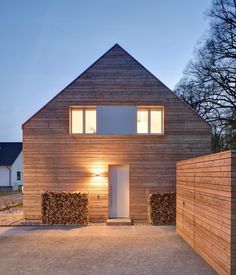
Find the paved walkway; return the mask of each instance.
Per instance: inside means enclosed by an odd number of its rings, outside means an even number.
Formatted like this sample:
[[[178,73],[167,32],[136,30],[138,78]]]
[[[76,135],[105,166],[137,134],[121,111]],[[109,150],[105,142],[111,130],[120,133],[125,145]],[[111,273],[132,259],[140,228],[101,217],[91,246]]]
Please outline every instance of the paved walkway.
[[[60,226],[48,227],[42,227],[38,226],[30,227],[0,227],[0,245],[1,249],[0,264],[0,274],[97,274],[161,274],[165,275],[172,274],[205,274],[215,274],[205,261],[192,250],[175,232],[175,227],[171,226],[166,226],[160,227],[147,225],[143,225],[112,227],[108,227],[104,225],[92,225],[85,227],[64,227]]]

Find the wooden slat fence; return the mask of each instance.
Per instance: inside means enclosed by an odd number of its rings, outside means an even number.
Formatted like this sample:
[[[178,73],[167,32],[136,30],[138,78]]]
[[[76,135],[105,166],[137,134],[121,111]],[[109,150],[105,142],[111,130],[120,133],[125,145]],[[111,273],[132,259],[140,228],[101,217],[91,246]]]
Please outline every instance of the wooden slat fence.
[[[228,152],[219,153],[178,162],[177,163],[177,214],[176,229],[178,234],[200,255],[220,274],[236,274],[236,188],[236,151],[226,151]]]

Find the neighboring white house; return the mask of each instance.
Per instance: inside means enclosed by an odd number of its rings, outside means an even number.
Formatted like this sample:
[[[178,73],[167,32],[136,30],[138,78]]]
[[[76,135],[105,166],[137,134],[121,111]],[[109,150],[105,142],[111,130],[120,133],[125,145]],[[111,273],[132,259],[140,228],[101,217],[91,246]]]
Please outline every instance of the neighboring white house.
[[[22,143],[20,142],[0,142],[0,190],[3,189],[11,189],[15,190],[18,189],[18,186],[23,184],[22,171]]]

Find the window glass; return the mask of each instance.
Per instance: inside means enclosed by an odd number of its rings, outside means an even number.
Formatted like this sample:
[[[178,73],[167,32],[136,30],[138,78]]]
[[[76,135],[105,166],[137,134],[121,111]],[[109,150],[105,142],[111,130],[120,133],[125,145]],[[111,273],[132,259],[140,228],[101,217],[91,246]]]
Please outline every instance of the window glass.
[[[21,172],[19,171],[17,171],[17,181],[20,181],[21,179]]]
[[[147,109],[138,109],[137,112],[137,133],[150,134],[162,134],[163,132],[163,109],[161,108],[153,108],[147,107]]]
[[[148,133],[148,111],[146,110],[138,110],[137,115],[137,132],[140,133]]]
[[[71,117],[72,121],[72,130],[71,128],[72,133],[83,133],[83,110],[72,109],[72,113]]]
[[[151,133],[162,133],[162,111],[160,110],[151,110]]]
[[[85,110],[85,133],[88,134],[96,133],[96,110],[91,110],[87,109],[89,110]]]

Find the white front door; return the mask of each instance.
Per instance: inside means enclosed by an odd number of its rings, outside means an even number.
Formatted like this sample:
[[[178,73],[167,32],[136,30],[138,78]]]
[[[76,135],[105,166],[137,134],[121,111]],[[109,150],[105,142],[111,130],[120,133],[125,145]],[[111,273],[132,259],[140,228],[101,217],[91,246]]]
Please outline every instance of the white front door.
[[[109,218],[129,218],[129,166],[127,165],[116,165],[112,166],[109,166]]]

